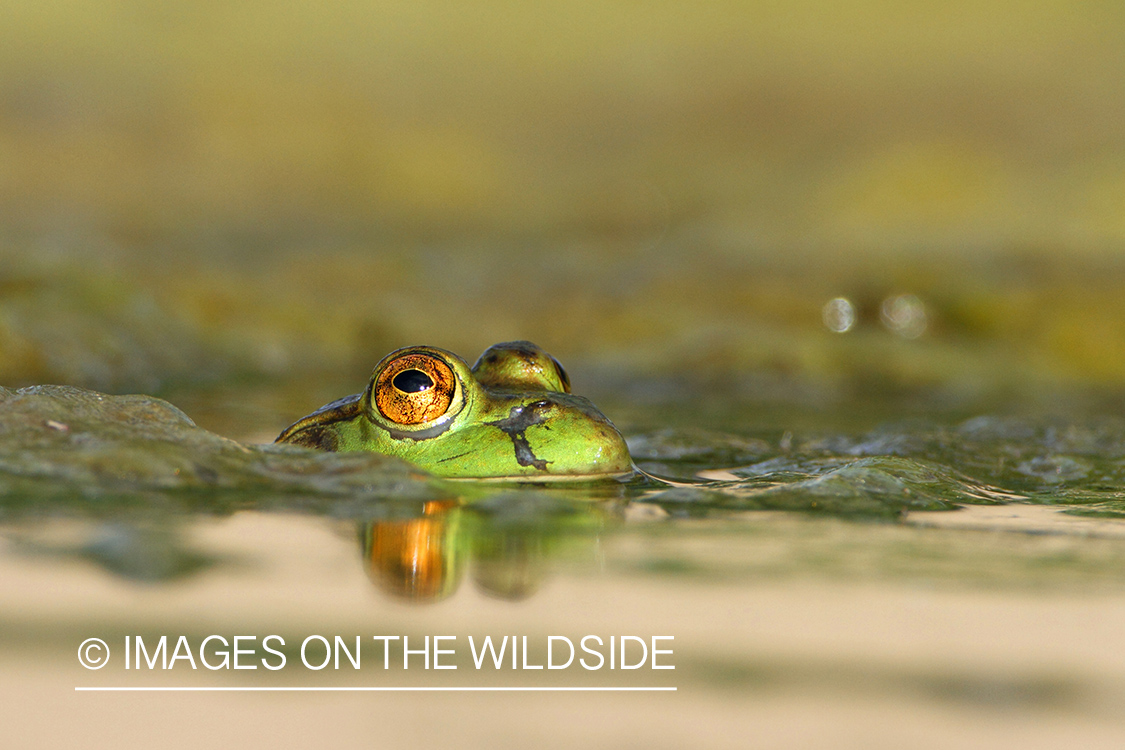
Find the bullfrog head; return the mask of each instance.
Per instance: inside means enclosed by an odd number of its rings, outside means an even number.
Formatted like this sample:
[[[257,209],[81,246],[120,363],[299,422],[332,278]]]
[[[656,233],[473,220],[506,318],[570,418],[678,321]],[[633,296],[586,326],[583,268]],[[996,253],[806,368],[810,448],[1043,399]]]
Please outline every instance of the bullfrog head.
[[[287,428],[275,441],[330,451],[369,451],[402,458],[434,474],[451,478],[528,479],[536,480],[589,479],[629,475],[633,467],[624,439],[610,421],[587,399],[571,394],[568,376],[556,360],[534,344],[520,341],[494,345],[485,351],[472,368],[452,352],[419,345],[394,351],[376,365],[366,391],[332,402]]]

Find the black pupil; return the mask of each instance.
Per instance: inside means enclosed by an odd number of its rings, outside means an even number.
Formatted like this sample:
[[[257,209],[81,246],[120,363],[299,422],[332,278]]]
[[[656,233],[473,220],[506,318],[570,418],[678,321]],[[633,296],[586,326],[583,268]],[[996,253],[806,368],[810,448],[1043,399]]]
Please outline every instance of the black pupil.
[[[413,369],[409,369],[399,373],[392,379],[392,383],[396,389],[406,393],[413,393],[427,390],[435,385],[433,381],[427,374],[419,370]]]

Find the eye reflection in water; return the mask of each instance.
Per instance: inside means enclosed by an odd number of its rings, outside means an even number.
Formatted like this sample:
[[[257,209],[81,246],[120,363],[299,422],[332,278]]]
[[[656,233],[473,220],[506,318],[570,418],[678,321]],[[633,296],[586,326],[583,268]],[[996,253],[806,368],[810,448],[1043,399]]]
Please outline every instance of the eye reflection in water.
[[[435,601],[446,597],[457,588],[462,572],[461,552],[456,543],[460,516],[454,501],[425,503],[422,517],[379,521],[360,525],[360,538],[367,573],[374,583],[387,593],[413,600]]]
[[[360,523],[358,528],[363,562],[368,576],[379,590],[392,596],[420,603],[442,600],[457,591],[467,568],[475,587],[484,594],[508,600],[526,599],[539,589],[550,567],[550,560],[561,557],[593,557],[606,524],[620,520],[620,509],[613,503],[559,501],[548,496],[517,492],[498,495],[480,502],[465,505],[458,501],[427,502],[418,517],[387,519]]]

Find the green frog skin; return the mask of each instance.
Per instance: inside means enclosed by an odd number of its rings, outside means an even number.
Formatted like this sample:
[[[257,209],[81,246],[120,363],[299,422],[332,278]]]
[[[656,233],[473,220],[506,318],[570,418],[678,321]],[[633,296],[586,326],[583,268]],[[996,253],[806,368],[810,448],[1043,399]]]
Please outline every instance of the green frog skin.
[[[459,356],[438,348],[419,346],[400,349],[386,356],[375,368],[366,391],[330,403],[286,429],[275,441],[328,451],[367,451],[398,457],[436,475],[452,478],[551,480],[578,480],[628,476],[634,470],[624,439],[610,421],[587,399],[570,394],[569,378],[556,360],[531,342],[519,341],[494,345],[485,351],[471,369]]]

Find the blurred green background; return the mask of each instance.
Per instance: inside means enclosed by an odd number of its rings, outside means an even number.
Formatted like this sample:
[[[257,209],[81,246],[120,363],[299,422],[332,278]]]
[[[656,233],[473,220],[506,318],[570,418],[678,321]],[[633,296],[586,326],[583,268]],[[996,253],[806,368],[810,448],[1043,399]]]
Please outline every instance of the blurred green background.
[[[973,411],[1066,406],[1098,410],[1125,403],[1125,10],[1120,2],[681,2],[298,2],[160,3],[149,0],[65,0],[49,3],[0,2],[0,384],[63,382],[116,392],[143,391],[171,398],[205,426],[239,437],[266,436],[323,402],[361,388],[371,366],[391,348],[423,342],[453,349],[470,360],[495,340],[531,338],[568,364],[578,391],[618,404],[626,424],[682,407],[707,419],[780,403],[811,412]]]

